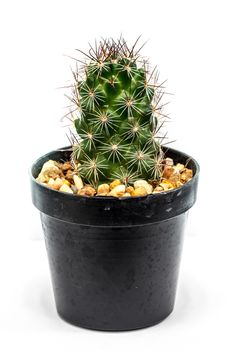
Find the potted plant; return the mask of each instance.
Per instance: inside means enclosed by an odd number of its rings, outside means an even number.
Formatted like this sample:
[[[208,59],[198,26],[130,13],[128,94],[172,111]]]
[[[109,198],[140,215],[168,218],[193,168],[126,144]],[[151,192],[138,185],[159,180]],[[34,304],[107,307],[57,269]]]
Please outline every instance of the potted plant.
[[[193,158],[181,152],[161,145],[164,137],[161,133],[162,119],[166,117],[162,110],[163,85],[159,84],[155,71],[149,72],[148,63],[141,56],[136,42],[130,49],[123,38],[116,41],[112,39],[103,40],[85,55],[82,70],[75,69],[70,99],[74,107],[70,113],[75,130],[71,138],[72,146],[53,151],[39,158],[33,165],[31,171],[32,200],[40,212],[50,267],[57,310],[59,315],[70,323],[87,328],[103,330],[127,330],[140,328],[156,324],[165,318],[172,312],[174,305],[184,229],[188,211],[196,200],[199,166]]]

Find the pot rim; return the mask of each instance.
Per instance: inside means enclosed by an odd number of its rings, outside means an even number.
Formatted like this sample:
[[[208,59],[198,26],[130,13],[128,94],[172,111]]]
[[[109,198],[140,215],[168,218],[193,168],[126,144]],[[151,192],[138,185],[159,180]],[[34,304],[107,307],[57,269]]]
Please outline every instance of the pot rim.
[[[194,158],[183,152],[173,148],[167,147],[162,147],[163,149],[171,151],[175,153],[179,153],[182,156],[192,160],[195,166],[195,172],[191,180],[187,182],[180,187],[165,191],[156,193],[149,194],[144,196],[124,197],[102,196],[86,196],[75,194],[67,193],[57,190],[56,190],[44,185],[36,180],[32,173],[33,169],[39,161],[48,156],[53,152],[62,151],[70,151],[70,145],[65,147],[59,148],[48,152],[35,160],[31,166],[29,170],[29,175],[31,180],[38,186],[46,190],[54,192],[60,194],[61,198],[65,195],[67,199],[67,195],[73,197],[81,198],[85,198],[85,200],[99,200],[103,201],[107,199],[111,201],[132,201],[135,199],[143,198],[144,199],[150,197],[161,197],[165,196],[169,193],[170,194],[178,192],[182,188],[186,188],[191,187],[193,183],[199,175],[200,171],[200,167],[198,162]]]

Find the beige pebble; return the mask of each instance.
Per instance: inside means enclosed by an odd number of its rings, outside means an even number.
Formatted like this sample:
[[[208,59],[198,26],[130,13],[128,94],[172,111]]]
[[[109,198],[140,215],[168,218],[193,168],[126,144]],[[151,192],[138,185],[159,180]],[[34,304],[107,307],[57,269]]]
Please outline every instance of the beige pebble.
[[[58,167],[56,162],[52,160],[48,160],[50,161],[45,162],[42,168],[40,173],[37,178],[38,181],[41,182],[48,182],[50,178],[51,177],[56,178],[61,172],[61,171]]]
[[[131,194],[128,192],[127,192],[123,194],[122,197],[131,197]]]
[[[147,194],[151,194],[153,190],[152,184],[151,186],[146,180],[138,180],[134,182],[134,188],[136,189],[142,187],[144,187],[146,191]]]
[[[77,187],[75,185],[71,185],[71,188],[74,194],[78,193],[77,192]]]
[[[73,175],[73,180],[75,185],[78,191],[79,190],[80,190],[84,187],[83,182],[80,176],[76,175]]]
[[[166,157],[164,161],[167,166],[173,166],[174,164],[173,159],[168,157],[167,158]]]
[[[125,185],[121,185],[123,184],[119,185],[113,188],[108,194],[108,196],[120,197],[123,196],[124,192],[125,194]]]
[[[93,196],[96,194],[96,190],[90,185],[85,185],[84,187],[78,190],[77,194],[80,195],[92,197]]]
[[[156,187],[153,192],[153,193],[157,193],[162,192],[164,191],[163,187],[159,186],[156,186]]]
[[[179,171],[173,168],[175,167],[171,166],[165,166],[162,176],[167,179],[171,177],[170,176],[174,175],[175,173],[179,173]]]
[[[64,181],[59,177],[57,178],[56,178],[51,186],[50,186],[52,189],[59,190],[62,185],[63,185]]]
[[[175,172],[175,173],[171,175],[168,179],[168,180],[174,184],[176,187],[177,182],[179,182],[181,177],[181,174],[179,172]]]
[[[65,176],[68,181],[72,181],[73,179],[74,172],[73,171],[69,169],[66,173],[66,175]]]
[[[73,194],[73,192],[70,187],[66,184],[65,183],[60,187],[59,191],[60,191]]]
[[[97,191],[97,195],[105,196],[109,193],[110,187],[108,184],[101,184],[100,186],[99,184]]]
[[[115,187],[121,185],[121,181],[118,179],[115,180],[110,183],[110,190],[114,189]]]
[[[182,170],[181,176],[180,178],[182,182],[186,182],[190,180],[191,180],[191,179],[193,176],[193,171],[191,169],[185,168],[183,172]]]
[[[168,180],[164,180],[158,185],[163,188],[164,192],[165,191],[175,188],[174,184],[170,181]]]
[[[71,183],[66,179],[64,178],[62,179],[63,183],[68,184],[66,185],[71,186]]]
[[[146,187],[137,187],[131,194],[131,196],[144,196],[148,194],[145,188]]]
[[[183,171],[185,167],[184,164],[178,163],[173,167],[176,169],[180,172]]]
[[[131,194],[134,190],[134,187],[133,186],[129,186],[126,188],[126,192]]]
[[[66,171],[72,169],[72,166],[70,162],[68,161],[64,163],[59,164],[61,165],[60,166],[62,170],[62,171]]]
[[[55,181],[53,178],[49,178],[48,185],[48,186],[52,187]]]

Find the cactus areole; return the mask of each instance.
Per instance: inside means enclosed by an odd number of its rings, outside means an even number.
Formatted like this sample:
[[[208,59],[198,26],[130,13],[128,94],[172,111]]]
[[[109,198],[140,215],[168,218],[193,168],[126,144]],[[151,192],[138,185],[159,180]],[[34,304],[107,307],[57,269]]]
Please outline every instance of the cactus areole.
[[[76,133],[72,133],[72,142],[73,146],[72,159],[84,181],[95,186],[109,179],[132,180],[138,178],[147,180],[160,178],[160,163],[163,155],[161,149],[161,141],[165,138],[159,134],[163,121],[162,105],[161,100],[164,93],[162,84],[158,84],[158,73],[156,69],[150,70],[148,62],[140,56],[140,51],[137,47],[138,39],[130,49],[124,39],[115,40],[109,39],[102,41],[94,47],[90,48],[88,54],[84,54],[84,60],[82,66],[73,71],[74,81],[72,85],[72,93],[69,97],[73,107],[71,113]]]

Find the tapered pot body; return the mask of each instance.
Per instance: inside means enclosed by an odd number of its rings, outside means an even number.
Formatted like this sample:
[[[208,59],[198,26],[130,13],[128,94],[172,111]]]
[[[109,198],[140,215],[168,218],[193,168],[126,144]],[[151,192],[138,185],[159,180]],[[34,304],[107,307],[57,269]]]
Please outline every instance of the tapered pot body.
[[[167,153],[176,161],[185,163],[189,158],[189,165],[194,171],[193,179],[180,188],[163,193],[134,198],[84,197],[67,194],[52,190],[36,182],[35,179],[45,161],[49,159],[59,160],[68,158],[70,153],[67,149],[51,152],[38,160],[33,165],[31,178],[33,203],[40,211],[51,274],[56,305],[58,313],[65,320],[73,324],[87,328],[103,330],[128,330],[141,328],[156,324],[168,316],[172,311],[174,306],[182,246],[184,229],[188,211],[195,202],[197,188],[199,168],[196,161],[183,153],[167,148]]]

